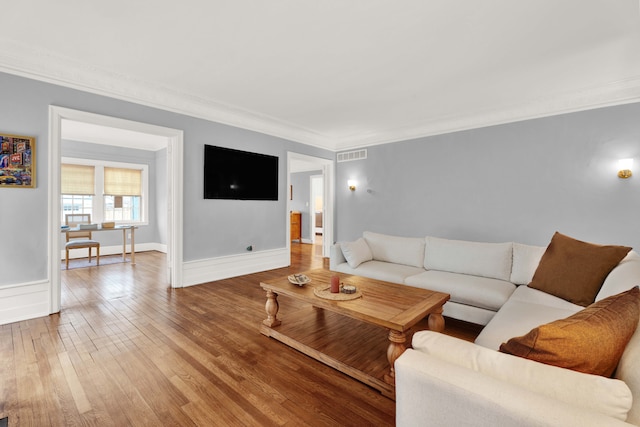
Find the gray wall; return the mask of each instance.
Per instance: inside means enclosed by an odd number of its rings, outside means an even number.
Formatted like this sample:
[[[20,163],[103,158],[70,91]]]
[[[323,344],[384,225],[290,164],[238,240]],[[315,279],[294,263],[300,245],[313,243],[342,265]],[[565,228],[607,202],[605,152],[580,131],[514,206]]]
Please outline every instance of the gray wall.
[[[424,138],[398,143],[368,147],[368,159],[337,164],[336,189],[336,240],[354,240],[366,230],[406,236],[432,235],[447,238],[495,242],[512,241],[546,246],[555,230],[579,239],[606,244],[622,244],[640,248],[640,108],[640,104],[630,104]],[[621,180],[616,175],[618,158],[635,157],[635,174],[631,179]],[[348,191],[346,182],[350,178],[358,179],[359,185],[355,192]]]
[[[291,173],[290,181],[293,187],[293,198],[290,205],[291,209],[292,210],[301,212],[302,233],[302,239],[307,240],[312,239],[310,226],[311,220],[311,214],[313,207],[310,203],[311,187],[310,176],[322,174],[322,170],[317,170],[319,171]]]
[[[61,156],[65,157],[129,163],[144,164],[148,166],[149,191],[148,210],[148,225],[141,226],[136,232],[136,244],[147,243],[159,243],[166,244],[167,215],[166,178],[166,149],[160,150],[165,153],[163,158],[152,151],[90,143],[78,141],[63,140],[61,144]],[[100,233],[99,238],[103,246],[116,245],[122,245],[122,238],[121,233],[109,233]],[[164,191],[159,192],[163,195],[164,206],[158,201],[156,189],[159,184]],[[160,224],[158,212],[164,212],[164,220]],[[160,168],[164,167],[164,174],[160,173],[158,166],[158,162],[162,163],[164,159],[165,165],[160,164]],[[165,240],[161,238],[160,227],[164,230]],[[61,238],[61,250],[66,242]]]
[[[336,182],[336,240],[352,240],[366,230],[411,236],[433,235],[443,237],[485,241],[516,241],[532,244],[546,245],[555,230],[586,240],[630,245],[640,249],[640,234],[636,225],[640,212],[640,104],[631,104],[437,136],[399,143],[369,147],[367,160],[337,164]],[[330,159],[335,158],[333,153],[271,136],[20,77],[0,73],[0,130],[7,133],[37,137],[36,159],[37,187],[33,189],[0,188],[0,285],[32,282],[47,279],[48,204],[47,183],[49,154],[48,139],[48,105],[54,105],[184,130],[184,260],[189,261],[242,253],[250,243],[258,250],[286,247],[286,196],[286,152],[290,151]],[[204,143],[280,156],[280,192],[278,202],[203,200],[202,156]],[[635,157],[637,172],[629,181],[616,178],[616,161],[624,157]],[[349,192],[346,182],[351,176],[359,180],[356,192]]]
[[[334,153],[275,137],[170,112],[7,74],[0,73],[0,91],[2,98],[0,105],[0,130],[7,133],[37,137],[36,158],[37,187],[33,189],[0,188],[0,235],[3,243],[0,247],[0,285],[25,283],[47,279],[48,205],[47,179],[49,158],[48,135],[48,106],[53,105],[184,130],[184,191],[182,197],[184,208],[184,227],[183,231],[184,261],[207,259],[227,255],[246,253],[245,248],[251,243],[256,250],[285,247],[288,216],[286,205],[286,153],[290,151],[333,160]],[[279,179],[280,187],[279,200],[275,202],[203,200],[203,148],[206,143],[279,156],[280,160]]]

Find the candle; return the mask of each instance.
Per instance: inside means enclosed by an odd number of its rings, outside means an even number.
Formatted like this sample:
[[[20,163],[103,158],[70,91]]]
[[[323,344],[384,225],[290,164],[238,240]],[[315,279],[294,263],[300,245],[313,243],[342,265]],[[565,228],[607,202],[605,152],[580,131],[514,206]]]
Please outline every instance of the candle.
[[[331,278],[331,293],[339,293],[340,289],[340,279],[338,275],[333,275]]]
[[[352,285],[344,285],[342,291],[347,294],[354,294],[356,291],[356,287]]]

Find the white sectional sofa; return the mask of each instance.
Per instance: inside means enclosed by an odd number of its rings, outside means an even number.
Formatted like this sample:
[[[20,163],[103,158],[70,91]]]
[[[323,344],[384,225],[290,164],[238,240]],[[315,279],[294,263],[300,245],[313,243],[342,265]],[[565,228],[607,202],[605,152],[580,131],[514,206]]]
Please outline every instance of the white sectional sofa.
[[[354,242],[337,243],[331,247],[330,270],[449,293],[451,298],[444,308],[445,316],[482,325],[486,325],[509,298],[517,286],[529,283],[545,248],[514,243],[487,243],[450,240],[433,237],[419,238],[390,236],[366,231],[361,239]]]
[[[408,238],[366,232],[357,241],[337,244],[332,247],[330,268],[335,271],[436,290],[449,293],[452,297],[445,305],[445,316],[485,325],[474,344],[428,330],[414,334],[412,345],[396,362],[396,420],[398,426],[595,426],[640,425],[640,327],[625,348],[614,376],[610,378],[553,366],[499,352],[500,345],[541,325],[571,316],[586,308],[528,286],[546,248],[515,243],[488,243],[457,241],[435,238]],[[640,256],[632,250],[607,276],[595,299],[597,301],[640,285]]]

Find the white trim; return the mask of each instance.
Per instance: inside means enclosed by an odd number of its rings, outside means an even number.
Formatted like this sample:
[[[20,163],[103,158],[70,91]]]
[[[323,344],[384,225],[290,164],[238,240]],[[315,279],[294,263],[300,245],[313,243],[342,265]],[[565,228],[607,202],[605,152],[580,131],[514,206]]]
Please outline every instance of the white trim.
[[[334,207],[335,203],[335,164],[332,160],[325,163],[323,167],[324,185],[324,195],[323,236],[323,257],[328,258],[330,257],[330,251],[331,247],[334,243],[333,234],[334,236],[334,225],[335,211]]]
[[[315,212],[314,188],[313,184],[314,180],[321,179],[323,187],[324,187],[324,178],[322,174],[315,175],[311,175],[309,180],[309,184],[310,188],[309,193],[310,197],[309,204],[310,209],[309,210],[310,219],[309,223],[310,235],[310,239],[302,239],[304,243],[314,243],[315,238],[315,234],[318,228],[322,228],[322,232],[324,235],[324,223],[322,227],[317,227],[315,218],[316,210]],[[325,204],[323,199],[322,214],[324,219],[324,206]],[[322,196],[324,200],[324,188],[322,190]],[[305,241],[309,240],[309,242]]]
[[[183,214],[181,200],[183,180],[183,131],[154,125],[50,105],[49,110],[49,142],[50,142],[48,187],[49,209],[49,225],[48,266],[50,285],[49,289],[50,313],[54,313],[60,311],[60,270],[56,255],[60,250],[60,188],[61,134],[62,120],[70,120],[135,131],[166,137],[168,142],[167,156],[168,160],[169,192],[168,200],[170,239],[168,246],[168,258],[167,262],[170,283],[172,287],[182,287],[182,272],[183,242],[182,228]]]
[[[48,269],[49,273],[48,278],[50,282],[48,299],[49,301],[49,314],[59,312],[61,303],[60,271],[59,264],[52,262],[55,258],[54,254],[59,251],[61,238],[60,227],[60,172],[62,112],[55,107],[49,106],[49,160],[48,193],[49,207],[48,216],[49,222],[48,237]]]
[[[365,134],[361,132],[343,138],[324,134],[266,115],[176,91],[142,80],[98,69],[87,64],[64,57],[16,41],[0,39],[0,71],[83,91],[217,122],[274,136],[333,151],[346,150],[501,124],[636,102],[640,101],[640,77],[626,79],[556,95],[552,97],[542,97],[527,103],[508,106],[478,114],[464,116],[432,117],[429,123],[411,123],[404,127]]]
[[[33,282],[9,285],[0,287],[0,299],[3,303],[0,309],[0,325],[16,322],[33,318],[50,315],[49,306],[50,282],[46,280]]]
[[[345,150],[352,150],[379,145],[444,134],[486,127],[577,112],[632,103],[640,101],[640,77],[638,77],[589,88],[584,90],[568,92],[552,97],[544,97],[528,103],[501,108],[472,115],[440,117],[432,117],[429,122],[414,123],[398,128],[367,134],[362,133],[356,137],[336,138],[334,144],[338,151]]]
[[[184,286],[191,286],[238,276],[280,268],[287,267],[290,263],[290,253],[288,249],[282,248],[280,249],[268,250],[201,260],[184,262],[184,275],[183,282]]]
[[[167,254],[167,245],[156,243],[139,243],[135,245],[136,251],[136,255],[141,252],[152,251],[157,251]],[[101,245],[100,250],[100,256],[118,255],[122,255],[122,245],[117,245],[105,246]],[[75,249],[70,250],[69,258],[72,259],[83,258],[87,258],[87,248]],[[65,261],[65,250],[60,250],[60,261]],[[126,253],[131,254],[131,244],[126,244]],[[95,256],[95,250],[91,253]]]
[[[170,280],[171,287],[176,288],[183,287],[183,192],[184,168],[183,164],[184,154],[183,131],[172,130],[174,134],[169,136],[169,140],[167,156],[167,176],[169,177],[168,188],[168,211],[169,227],[168,242],[169,250],[167,251],[168,257],[167,262],[168,276]]]
[[[0,71],[24,77],[147,106],[233,126],[303,143],[321,148],[326,148],[331,139],[310,129],[269,116],[230,105],[173,90],[136,78],[102,70],[82,62],[58,55],[50,51],[41,50],[20,42],[6,39],[0,39]]]

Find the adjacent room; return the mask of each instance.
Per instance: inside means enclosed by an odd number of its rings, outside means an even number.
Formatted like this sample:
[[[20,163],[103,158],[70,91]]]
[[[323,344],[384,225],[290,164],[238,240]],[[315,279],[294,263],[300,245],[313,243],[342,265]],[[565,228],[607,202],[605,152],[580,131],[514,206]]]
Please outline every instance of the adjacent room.
[[[77,3],[37,1],[2,5],[6,30],[0,37],[0,346],[0,426],[112,425],[493,426],[640,426],[640,295],[640,236],[637,225],[640,202],[640,2],[636,0],[338,1],[229,1]]]

